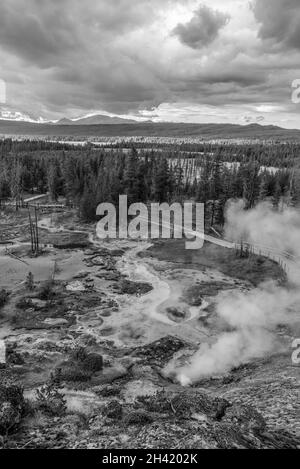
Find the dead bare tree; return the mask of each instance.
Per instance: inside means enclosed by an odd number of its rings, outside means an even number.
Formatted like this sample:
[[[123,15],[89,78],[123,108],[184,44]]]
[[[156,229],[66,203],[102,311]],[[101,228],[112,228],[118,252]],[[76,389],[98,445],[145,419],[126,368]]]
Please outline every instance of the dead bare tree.
[[[38,221],[37,208],[35,207],[34,221],[32,215],[31,217],[30,207],[28,207],[29,220],[31,239],[31,249],[33,254],[37,256],[39,253],[39,240],[38,225]]]

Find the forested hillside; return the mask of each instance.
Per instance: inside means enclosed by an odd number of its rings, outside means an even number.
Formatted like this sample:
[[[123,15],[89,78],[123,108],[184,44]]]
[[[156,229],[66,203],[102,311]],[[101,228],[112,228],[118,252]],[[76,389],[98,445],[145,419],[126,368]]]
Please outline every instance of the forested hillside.
[[[195,124],[173,123],[147,123],[103,125],[70,125],[38,124],[26,122],[21,122],[0,120],[0,134],[5,135],[33,136],[90,137],[109,137],[113,136],[130,137],[161,137],[186,138],[190,137],[208,139],[258,139],[263,141],[268,140],[300,141],[300,130],[289,130],[274,126],[263,126],[256,124],[244,125],[246,126],[227,124]]]

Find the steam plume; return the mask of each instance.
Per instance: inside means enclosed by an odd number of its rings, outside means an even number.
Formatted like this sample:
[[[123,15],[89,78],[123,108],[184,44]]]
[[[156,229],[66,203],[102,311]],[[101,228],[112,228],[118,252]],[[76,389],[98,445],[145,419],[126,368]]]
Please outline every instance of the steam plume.
[[[280,211],[273,210],[271,205],[266,202],[258,204],[253,210],[244,210],[244,201],[230,202],[227,207],[226,214],[225,234],[226,238],[239,242],[242,240],[252,244],[264,246],[275,249],[279,252],[287,252],[295,256],[300,256],[300,245],[299,241],[300,227],[300,212],[294,208],[287,207]]]
[[[276,326],[280,324],[291,324],[297,320],[298,309],[300,302],[299,279],[300,267],[291,269],[293,286],[281,287],[274,281],[266,282],[250,292],[244,293],[240,291],[227,292],[219,296],[216,310],[218,315],[232,328],[232,332],[221,334],[213,344],[203,344],[188,365],[176,370],[177,379],[184,385],[188,385],[202,378],[228,372],[235,367],[279,350],[280,346],[274,333]],[[300,217],[297,210],[288,208],[280,212],[275,212],[270,205],[264,203],[251,210],[244,211],[243,202],[232,202],[228,207],[226,217],[226,236],[238,242],[242,239],[246,242],[267,246],[281,252],[286,251],[296,256],[300,255]],[[166,369],[167,374],[172,370]]]

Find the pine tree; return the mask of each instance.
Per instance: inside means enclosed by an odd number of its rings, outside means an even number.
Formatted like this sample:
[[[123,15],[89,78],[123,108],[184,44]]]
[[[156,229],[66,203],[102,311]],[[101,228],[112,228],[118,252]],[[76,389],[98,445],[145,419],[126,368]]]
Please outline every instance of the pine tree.
[[[203,165],[201,173],[200,180],[198,186],[197,197],[197,201],[204,203],[206,203],[210,198],[210,183],[211,169],[211,165],[208,158],[206,158]]]
[[[256,161],[252,161],[246,166],[244,175],[243,192],[243,197],[246,203],[246,208],[249,209],[253,208],[258,197],[259,193],[259,175],[260,167]]]
[[[131,152],[127,161],[125,172],[124,183],[125,190],[128,198],[128,203],[130,204],[138,202],[138,185],[137,172],[139,160],[138,155],[136,150],[133,146]]]
[[[279,205],[282,193],[281,192],[281,187],[278,180],[276,182],[275,189],[272,196],[272,204],[274,208],[278,210],[279,209]]]
[[[268,188],[268,182],[265,176],[261,180],[259,188],[259,201],[265,201],[269,193]]]
[[[34,277],[32,273],[33,272],[29,272],[29,273],[26,279],[25,286],[26,284],[26,289],[30,291],[33,291],[34,289]]]
[[[86,222],[91,222],[95,220],[96,218],[96,214],[97,204],[95,192],[93,189],[92,185],[87,184],[85,187],[83,194],[80,201],[79,212],[81,219]]]
[[[170,183],[169,178],[169,169],[168,162],[166,158],[161,158],[158,164],[154,177],[154,197],[156,202],[164,202],[168,201],[168,198],[170,190],[169,183]]]
[[[60,183],[59,178],[58,168],[55,161],[51,161],[49,165],[47,170],[47,174],[48,188],[51,200],[56,201],[58,196]]]
[[[136,182],[136,192],[137,202],[147,202],[147,190],[145,177],[146,171],[146,167],[144,161],[139,161],[136,176],[137,181]]]
[[[19,159],[15,158],[13,162],[10,185],[11,187],[11,194],[12,196],[15,200],[16,206],[16,210],[20,209],[19,208],[22,196],[22,167],[21,163]]]
[[[290,184],[290,202],[289,204],[294,207],[298,206],[300,202],[300,175],[298,171],[294,171]]]

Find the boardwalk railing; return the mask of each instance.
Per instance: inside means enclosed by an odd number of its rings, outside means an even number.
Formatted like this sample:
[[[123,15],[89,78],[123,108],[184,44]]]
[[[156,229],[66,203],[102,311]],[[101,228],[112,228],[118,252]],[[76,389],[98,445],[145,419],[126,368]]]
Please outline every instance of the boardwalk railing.
[[[246,242],[241,243],[235,243],[235,249],[240,250],[243,248],[247,250],[251,254],[253,254],[267,258],[279,264],[286,273],[290,272],[292,267],[299,268],[300,264],[300,259],[292,254],[286,251],[279,251],[274,248],[261,245],[257,245]]]

